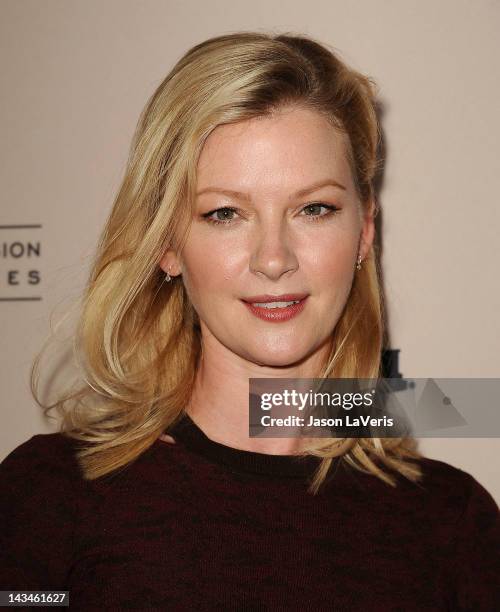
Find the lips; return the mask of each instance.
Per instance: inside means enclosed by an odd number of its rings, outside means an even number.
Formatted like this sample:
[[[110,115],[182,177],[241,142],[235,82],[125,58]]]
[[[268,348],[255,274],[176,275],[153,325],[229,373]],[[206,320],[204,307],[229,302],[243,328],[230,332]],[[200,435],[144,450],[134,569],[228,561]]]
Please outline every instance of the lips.
[[[307,300],[308,294],[295,294],[269,295],[270,294],[255,296],[242,300],[245,305],[251,314],[263,320],[271,322],[280,322],[287,321],[296,316],[304,309]],[[280,306],[268,306],[270,304],[279,302]]]

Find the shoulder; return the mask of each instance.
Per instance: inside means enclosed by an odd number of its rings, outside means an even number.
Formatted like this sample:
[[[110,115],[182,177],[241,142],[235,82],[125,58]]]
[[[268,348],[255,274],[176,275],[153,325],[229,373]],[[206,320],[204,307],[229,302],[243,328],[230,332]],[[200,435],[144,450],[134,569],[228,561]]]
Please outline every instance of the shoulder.
[[[0,484],[3,494],[8,494],[11,501],[18,496],[25,499],[42,500],[48,495],[64,497],[70,488],[75,492],[79,485],[87,486],[76,458],[77,441],[60,432],[52,434],[37,434],[13,449],[0,464]]]
[[[486,506],[494,513],[499,514],[498,506],[492,496],[476,478],[466,471],[439,460],[424,457],[418,462],[422,469],[422,479],[419,484],[424,491],[431,493],[441,499],[451,507],[466,509],[467,505],[472,501],[477,500]]]
[[[422,478],[413,489],[414,493],[418,498],[418,513],[432,515],[435,519],[458,530],[462,522],[466,522],[469,529],[480,528],[482,523],[483,528],[494,528],[498,530],[499,510],[497,503],[489,491],[471,474],[461,469],[439,460],[424,457],[418,461],[422,474]]]
[[[77,441],[62,433],[55,433],[51,434],[39,434],[35,435],[12,450],[0,464],[0,474],[26,473],[32,470],[37,471],[42,470],[42,472],[49,471],[54,475],[66,473],[73,476],[79,476],[79,469],[76,457]]]
[[[72,453],[76,447],[77,441],[64,433],[51,433],[49,434],[36,434],[29,439],[23,442],[13,449],[5,458],[2,462],[2,464],[17,460],[21,458],[33,457],[42,452],[50,450],[60,454],[65,454]]]
[[[391,487],[372,475],[362,477],[364,486],[360,490],[362,495],[371,494],[372,503],[382,513],[387,506],[391,507],[397,516],[410,518],[416,532],[428,533],[429,529],[437,532],[441,541],[449,541],[456,537],[458,531],[468,531],[470,536],[476,530],[498,530],[499,518],[499,508],[491,493],[471,474],[446,462],[425,457],[421,457],[411,462],[420,468],[422,476],[416,483],[409,480],[402,475],[394,473],[398,486]],[[404,530],[406,524],[403,519],[401,525]]]
[[[498,581],[498,569],[500,565],[500,513],[497,503],[489,492],[470,474],[445,462],[425,458],[421,463],[423,474],[422,485],[437,502],[433,506],[437,521],[449,529],[447,543],[443,550],[446,555],[445,571],[442,578],[448,582],[452,594],[451,607],[455,610],[490,610],[497,609],[500,593],[500,585]]]
[[[75,441],[62,434],[38,434],[18,446],[0,463],[0,522],[2,526],[0,553],[0,572],[11,589],[44,589],[49,584],[62,584],[72,553],[72,537],[78,522],[83,502],[86,498],[87,482],[82,477],[75,455]]]
[[[427,506],[426,515],[434,520],[442,532],[447,534],[450,556],[454,560],[450,565],[467,567],[470,562],[475,562],[478,569],[482,568],[483,576],[493,581],[494,577],[488,573],[494,568],[497,572],[500,565],[500,511],[497,503],[489,491],[469,473],[442,461],[426,458],[421,461],[423,476],[421,484],[427,503],[422,505]],[[484,564],[490,565],[489,569],[484,567]],[[465,571],[460,567],[458,573]]]

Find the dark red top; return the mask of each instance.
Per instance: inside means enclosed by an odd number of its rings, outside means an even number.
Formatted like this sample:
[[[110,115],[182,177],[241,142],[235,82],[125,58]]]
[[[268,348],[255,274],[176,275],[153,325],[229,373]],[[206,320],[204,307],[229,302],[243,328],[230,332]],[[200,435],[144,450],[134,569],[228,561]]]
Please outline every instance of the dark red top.
[[[470,475],[443,462],[423,459],[424,480],[416,485],[399,476],[397,489],[335,460],[327,484],[316,497],[307,492],[307,478],[319,460],[309,456],[304,463],[292,456],[269,455],[235,449],[212,441],[187,416],[170,430],[178,443],[157,442],[126,468],[92,482],[83,480],[73,453],[75,442],[60,434],[37,435],[15,449],[0,466],[1,515],[0,522],[0,590],[69,590],[71,610],[140,610],[349,611],[384,611],[463,610],[492,612],[500,608],[500,546],[499,509],[490,494]]]

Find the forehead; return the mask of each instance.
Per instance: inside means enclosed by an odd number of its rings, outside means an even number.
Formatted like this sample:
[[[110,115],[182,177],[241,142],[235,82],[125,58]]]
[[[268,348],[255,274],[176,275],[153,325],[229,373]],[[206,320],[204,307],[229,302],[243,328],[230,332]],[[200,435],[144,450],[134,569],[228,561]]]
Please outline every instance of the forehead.
[[[199,159],[197,171],[197,189],[214,186],[235,189],[280,191],[284,189],[300,189],[304,184],[331,177],[350,184],[352,180],[347,155],[347,136],[332,126],[324,116],[317,111],[301,108],[294,108],[280,111],[270,116],[264,116],[232,124],[220,125],[207,138]]]

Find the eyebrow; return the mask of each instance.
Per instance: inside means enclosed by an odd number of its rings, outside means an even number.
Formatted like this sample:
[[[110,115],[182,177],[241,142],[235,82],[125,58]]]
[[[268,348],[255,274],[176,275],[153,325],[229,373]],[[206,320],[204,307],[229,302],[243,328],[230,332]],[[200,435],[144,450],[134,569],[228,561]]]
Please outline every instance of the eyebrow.
[[[339,188],[345,191],[346,187],[334,179],[326,179],[313,184],[306,188],[300,190],[290,197],[290,199],[307,195],[324,187],[331,186]],[[196,193],[197,197],[206,193],[218,193],[239,199],[248,202],[252,199],[249,194],[228,189],[224,189],[216,187],[208,187],[201,190]]]

